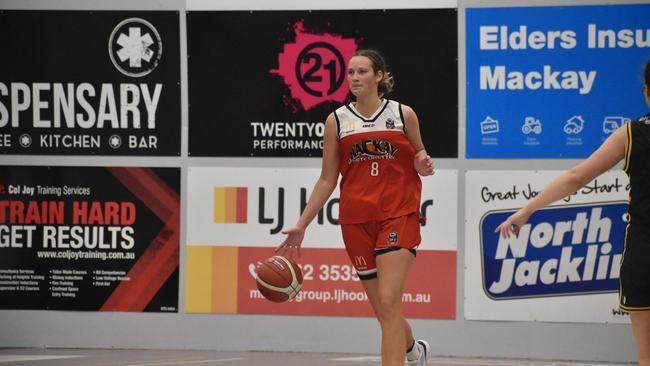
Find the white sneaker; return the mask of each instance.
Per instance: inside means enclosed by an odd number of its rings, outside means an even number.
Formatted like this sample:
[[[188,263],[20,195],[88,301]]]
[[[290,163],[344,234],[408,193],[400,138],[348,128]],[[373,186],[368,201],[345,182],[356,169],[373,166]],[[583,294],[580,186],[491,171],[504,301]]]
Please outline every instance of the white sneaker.
[[[431,350],[430,346],[428,342],[424,340],[417,340],[415,345],[419,348],[420,355],[418,359],[411,364],[414,366],[424,366],[426,365],[428,360],[431,356]]]

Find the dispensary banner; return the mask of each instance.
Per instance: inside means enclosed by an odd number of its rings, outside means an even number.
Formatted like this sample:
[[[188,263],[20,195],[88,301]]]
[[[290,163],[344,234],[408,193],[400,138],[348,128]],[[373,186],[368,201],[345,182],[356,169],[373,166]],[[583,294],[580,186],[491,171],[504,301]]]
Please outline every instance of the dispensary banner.
[[[643,65],[650,57],[650,28],[648,24],[649,4],[629,5],[495,8],[470,8],[466,10],[467,88],[467,158],[576,158],[587,157],[616,129],[648,112],[641,94],[643,83]]]
[[[0,12],[0,43],[3,47],[0,62],[0,154],[38,155],[180,155],[180,75],[179,12],[149,11],[145,12],[121,11],[5,11]]]
[[[563,172],[557,171],[469,171],[466,175],[466,211],[468,215],[466,225],[465,292],[465,318],[476,320],[549,321],[568,322],[629,322],[629,314],[618,310],[619,266],[623,251],[627,217],[629,187],[626,175],[620,171],[603,174],[574,193],[557,202],[534,213],[518,234],[509,238],[504,238],[494,231],[499,224],[534,197],[553,179]]]
[[[347,62],[358,48],[377,48],[384,54],[396,81],[396,91],[387,97],[413,107],[419,118],[424,142],[430,155],[438,157],[457,157],[457,12],[453,9],[309,11],[192,11],[187,14],[189,93],[189,154],[196,156],[321,156],[325,118],[335,109],[351,100],[347,79]]]
[[[354,268],[352,260],[361,265],[367,260],[361,256],[351,259],[345,251],[338,222],[338,188],[309,226],[302,246],[302,257],[296,260],[303,269],[304,279],[302,290],[293,301],[277,304],[264,299],[256,287],[255,270],[257,262],[274,255],[274,249],[284,238],[281,229],[293,226],[306,204],[320,169],[224,168],[191,167],[189,171],[188,196],[188,221],[186,279],[186,311],[194,313],[282,314],[289,315],[374,316]],[[457,224],[457,170],[438,170],[434,176],[423,178],[421,212],[427,219],[421,229],[422,239],[403,298],[405,314],[410,317],[455,319]]]
[[[64,167],[0,167],[0,309],[55,309],[62,310],[176,312],[178,307],[179,221],[179,201],[180,173],[178,168],[132,168]]]

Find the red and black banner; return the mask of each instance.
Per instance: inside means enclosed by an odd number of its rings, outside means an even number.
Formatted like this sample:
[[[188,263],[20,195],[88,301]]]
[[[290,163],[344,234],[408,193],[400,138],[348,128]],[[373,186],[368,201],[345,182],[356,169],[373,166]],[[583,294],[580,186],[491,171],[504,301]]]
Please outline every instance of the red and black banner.
[[[401,10],[292,11],[192,11],[187,14],[188,49],[189,129],[189,155],[194,156],[321,156],[325,118],[336,108],[351,101],[346,74],[347,61],[359,48],[377,48],[383,53],[396,80],[396,90],[388,97],[413,107],[419,117],[424,143],[430,155],[437,157],[457,157],[458,124],[457,49],[457,13],[455,9],[429,9]]]
[[[2,50],[0,61],[0,154],[31,155],[99,155],[180,156],[180,54],[179,13],[170,11],[0,11],[0,43]]]
[[[0,309],[39,309],[146,312],[178,312],[179,214],[180,169],[176,168],[25,167],[5,166],[0,168],[0,299]]]

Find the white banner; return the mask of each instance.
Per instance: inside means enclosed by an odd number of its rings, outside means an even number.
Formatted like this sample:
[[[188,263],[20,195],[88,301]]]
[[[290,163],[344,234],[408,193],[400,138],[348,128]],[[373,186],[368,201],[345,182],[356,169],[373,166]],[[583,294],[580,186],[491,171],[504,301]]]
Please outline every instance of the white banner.
[[[468,171],[466,175],[466,199],[465,318],[475,320],[488,320],[628,323],[630,315],[618,309],[618,293],[619,263],[622,256],[627,214],[628,177],[621,171],[609,172],[600,176],[575,193],[533,214],[517,236],[510,239],[500,238],[495,229],[497,225],[526,203],[562,172],[558,171]]]
[[[319,168],[232,168],[190,167],[188,171],[187,208],[188,227],[187,242],[193,245],[226,246],[276,246],[284,239],[280,230],[294,225],[306,203],[320,174]],[[457,250],[457,170],[437,170],[434,176],[422,178],[422,193],[421,206],[428,220],[422,228],[422,243],[419,249],[432,250]],[[338,202],[339,192],[337,187],[321,212],[309,226],[302,247],[323,248],[341,248],[343,244],[338,223]]]

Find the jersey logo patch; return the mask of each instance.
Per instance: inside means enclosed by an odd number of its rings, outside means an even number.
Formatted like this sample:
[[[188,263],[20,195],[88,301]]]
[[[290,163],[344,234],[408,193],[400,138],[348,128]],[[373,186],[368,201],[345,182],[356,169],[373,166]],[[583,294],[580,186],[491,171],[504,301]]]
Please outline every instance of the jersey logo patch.
[[[398,233],[396,232],[390,232],[388,238],[388,243],[393,244],[397,243],[398,239]]]
[[[395,127],[395,122],[392,118],[388,118],[386,121],[386,128],[389,129],[394,129]]]
[[[351,150],[350,156],[348,160],[348,164],[356,162],[371,160],[390,159],[395,159],[395,155],[398,151],[397,147],[392,144],[388,141],[379,139],[373,139],[371,140],[366,140],[354,145]]]

